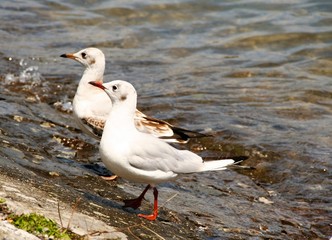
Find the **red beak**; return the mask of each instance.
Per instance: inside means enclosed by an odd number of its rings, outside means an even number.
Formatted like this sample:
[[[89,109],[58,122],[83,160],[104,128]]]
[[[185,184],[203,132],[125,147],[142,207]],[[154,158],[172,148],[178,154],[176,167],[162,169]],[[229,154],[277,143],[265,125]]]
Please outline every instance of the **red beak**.
[[[91,81],[88,83],[103,90],[107,89],[106,88],[106,87],[103,86],[102,82],[98,81]]]

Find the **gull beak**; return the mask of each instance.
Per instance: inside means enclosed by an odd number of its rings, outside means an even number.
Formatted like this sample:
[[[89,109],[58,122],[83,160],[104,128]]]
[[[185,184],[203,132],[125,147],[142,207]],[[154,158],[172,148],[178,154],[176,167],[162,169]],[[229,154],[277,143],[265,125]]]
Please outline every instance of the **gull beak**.
[[[111,101],[113,101],[113,97],[114,98],[108,88],[105,87],[101,81],[90,81],[89,84],[90,84],[101,89],[105,91],[106,94],[110,97]]]
[[[64,54],[60,55],[60,57],[67,58],[69,58],[74,60],[77,58],[73,55],[75,54],[68,53],[70,54]]]
[[[107,89],[108,88],[104,87],[101,81],[91,81],[88,83],[103,90]]]

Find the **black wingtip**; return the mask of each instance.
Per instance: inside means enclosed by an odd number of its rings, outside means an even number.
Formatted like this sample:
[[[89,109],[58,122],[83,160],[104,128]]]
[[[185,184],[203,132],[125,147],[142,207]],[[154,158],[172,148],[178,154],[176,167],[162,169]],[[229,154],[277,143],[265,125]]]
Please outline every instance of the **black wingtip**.
[[[239,165],[240,162],[241,164],[241,162],[246,160],[250,157],[246,156],[238,156],[230,158],[234,160],[234,164],[231,166],[229,166],[233,169],[250,170],[254,170],[257,168],[253,167],[244,165]]]
[[[174,134],[175,135],[179,136],[179,138],[187,142],[191,138],[197,138],[210,137],[213,135],[210,135],[194,131],[189,130],[182,128],[171,126],[172,130],[173,130]]]
[[[234,164],[236,164],[246,160],[250,157],[247,156],[235,156],[237,157],[232,157],[230,158],[234,160]]]
[[[60,57],[65,58],[67,58],[67,55],[66,54],[62,54],[61,56],[60,54]]]
[[[243,161],[248,159],[250,157],[248,156],[236,156],[232,158],[236,161]]]

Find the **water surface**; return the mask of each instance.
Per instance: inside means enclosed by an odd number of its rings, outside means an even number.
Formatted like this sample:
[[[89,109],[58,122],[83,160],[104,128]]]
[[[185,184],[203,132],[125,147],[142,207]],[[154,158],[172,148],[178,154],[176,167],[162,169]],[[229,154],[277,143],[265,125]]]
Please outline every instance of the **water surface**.
[[[10,156],[17,165],[31,168],[62,171],[74,163],[70,173],[79,176],[86,174],[83,164],[99,162],[97,143],[75,130],[70,115],[70,104],[83,69],[79,64],[58,57],[63,53],[72,52],[90,46],[99,47],[107,57],[106,80],[123,79],[133,83],[139,94],[139,108],[146,113],[185,128],[212,133],[214,137],[193,141],[186,147],[205,157],[213,158],[243,155],[251,157],[244,164],[257,168],[253,170],[238,170],[223,172],[198,174],[161,187],[161,203],[177,194],[165,207],[183,214],[198,224],[196,230],[201,238],[250,238],[295,239],[312,238],[325,239],[331,235],[331,215],[332,98],[331,71],[332,30],[332,3],[328,1],[183,1],[41,1],[1,1],[0,6],[0,45],[1,83],[0,110],[2,117],[0,128],[2,156]],[[125,191],[139,193],[143,186],[120,182]],[[9,147],[18,148],[18,152],[8,151]],[[47,125],[52,121],[57,127]]]

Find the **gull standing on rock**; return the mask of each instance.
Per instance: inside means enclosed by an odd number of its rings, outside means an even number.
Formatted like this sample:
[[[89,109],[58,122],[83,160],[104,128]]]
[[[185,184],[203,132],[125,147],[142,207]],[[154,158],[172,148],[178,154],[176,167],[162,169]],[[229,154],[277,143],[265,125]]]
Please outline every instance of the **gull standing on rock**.
[[[102,134],[106,119],[112,108],[112,105],[106,94],[98,88],[96,88],[87,83],[94,81],[102,84],[105,67],[105,57],[102,51],[96,48],[86,48],[75,53],[63,54],[59,57],[69,58],[81,63],[85,68],[83,75],[79,83],[73,102],[73,107],[74,117],[80,128],[89,135],[99,140]],[[146,115],[136,109],[135,112],[134,122],[137,129],[142,132],[148,133],[161,138],[168,142],[185,143],[191,138],[208,136],[207,135],[200,133],[176,127],[162,120],[146,116]],[[105,83],[105,87],[110,86],[110,83]]]
[[[135,209],[139,207],[144,196],[150,187],[153,187],[154,203],[153,213],[150,215],[139,214],[138,216],[151,220],[155,220],[158,215],[158,192],[155,186],[160,183],[174,180],[184,174],[208,171],[223,170],[228,166],[234,164],[236,161],[232,159],[228,159],[209,161],[205,161],[199,156],[192,152],[185,150],[179,150],[173,147],[164,141],[150,134],[138,131],[135,122],[137,96],[135,88],[128,82],[120,80],[116,80],[104,85],[100,82],[90,82],[90,84],[104,90],[110,99],[108,104],[112,104],[112,108],[110,113],[107,118],[100,144],[100,152],[102,160],[106,167],[119,176],[134,182],[144,183],[149,184],[138,198],[129,200],[125,200],[125,207],[131,207]],[[103,107],[108,108],[105,104]]]

